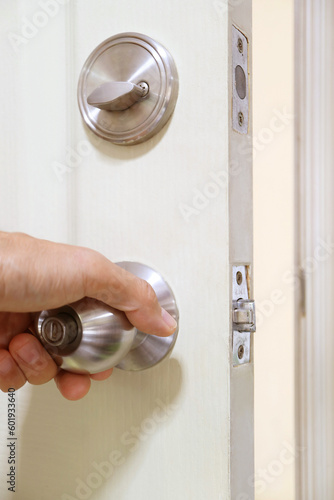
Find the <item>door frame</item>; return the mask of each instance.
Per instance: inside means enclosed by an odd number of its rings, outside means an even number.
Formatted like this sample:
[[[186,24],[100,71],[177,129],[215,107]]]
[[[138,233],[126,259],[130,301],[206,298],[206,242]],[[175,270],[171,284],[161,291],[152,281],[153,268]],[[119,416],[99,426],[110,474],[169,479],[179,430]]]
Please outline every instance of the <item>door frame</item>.
[[[295,0],[295,196],[296,202],[295,225],[295,283],[296,287],[295,300],[295,420],[297,456],[296,465],[296,499],[303,500],[330,498],[334,488],[331,466],[334,462],[334,425],[332,414],[334,403],[334,370],[331,353],[334,348],[331,319],[331,311],[333,307],[334,247],[333,213],[334,203],[332,198],[334,145],[333,146],[334,128],[331,118],[334,107],[333,93],[334,75],[331,52],[334,44],[331,22],[334,12],[331,0],[322,0],[316,3],[309,0]]]

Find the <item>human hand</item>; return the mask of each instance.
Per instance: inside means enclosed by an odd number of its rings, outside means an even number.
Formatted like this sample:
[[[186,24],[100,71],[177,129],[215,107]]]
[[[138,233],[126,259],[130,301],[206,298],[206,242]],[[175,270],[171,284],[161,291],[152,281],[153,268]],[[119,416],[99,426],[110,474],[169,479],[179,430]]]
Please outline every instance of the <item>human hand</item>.
[[[67,399],[76,400],[85,396],[90,389],[91,380],[104,380],[111,375],[112,369],[93,375],[85,375],[66,372],[58,367],[55,362],[37,339],[26,331],[32,324],[33,312],[60,307],[85,297],[89,297],[101,300],[110,306],[125,312],[126,316],[133,325],[145,333],[166,336],[172,335],[176,328],[176,322],[159,304],[155,293],[149,284],[124,270],[97,252],[86,248],[49,242],[18,233],[0,233],[0,312],[0,370],[0,389],[6,393],[9,388],[20,389],[28,380],[31,384],[40,385],[54,378],[59,391]]]

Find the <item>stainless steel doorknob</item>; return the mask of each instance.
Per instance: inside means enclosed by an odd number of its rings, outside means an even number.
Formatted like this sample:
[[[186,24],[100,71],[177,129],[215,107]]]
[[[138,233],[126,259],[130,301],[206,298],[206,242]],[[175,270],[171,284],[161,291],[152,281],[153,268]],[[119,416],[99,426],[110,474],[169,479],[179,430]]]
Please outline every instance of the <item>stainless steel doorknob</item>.
[[[142,333],[132,326],[123,312],[116,310],[97,300],[89,298],[85,298],[79,301],[57,309],[42,311],[36,315],[33,333],[56,360],[63,369],[78,373],[97,373],[115,366],[124,370],[135,371],[143,370],[159,363],[171,352],[176,341],[178,330],[171,337],[160,337]],[[179,316],[174,295],[171,289],[161,275],[149,267],[135,262],[123,262],[118,265],[149,282],[155,291],[160,304],[178,321]]]
[[[81,72],[78,85],[78,104],[83,119],[90,129],[99,136],[115,144],[126,145],[138,144],[150,138],[162,129],[173,113],[178,94],[178,74],[173,58],[166,48],[158,42],[147,36],[139,33],[121,33],[110,38],[101,43],[90,55],[86,61]]]

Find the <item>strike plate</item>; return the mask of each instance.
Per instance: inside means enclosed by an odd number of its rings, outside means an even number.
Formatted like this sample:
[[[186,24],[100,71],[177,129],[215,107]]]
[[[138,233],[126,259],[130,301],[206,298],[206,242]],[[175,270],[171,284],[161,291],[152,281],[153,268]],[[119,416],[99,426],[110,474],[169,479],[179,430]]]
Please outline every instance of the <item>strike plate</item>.
[[[232,323],[233,327],[232,342],[232,358],[233,366],[237,366],[250,363],[251,357],[251,332],[256,330],[255,321],[255,305],[254,301],[249,299],[248,266],[232,266]]]

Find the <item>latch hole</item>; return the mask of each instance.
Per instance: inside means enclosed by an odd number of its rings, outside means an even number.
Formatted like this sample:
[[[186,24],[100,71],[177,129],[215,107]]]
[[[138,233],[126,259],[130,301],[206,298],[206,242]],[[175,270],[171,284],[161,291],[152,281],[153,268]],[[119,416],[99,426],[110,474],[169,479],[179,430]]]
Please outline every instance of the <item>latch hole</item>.
[[[245,73],[243,69],[240,65],[237,65],[235,69],[235,74],[236,90],[239,97],[239,98],[243,100],[246,96],[246,77]]]

